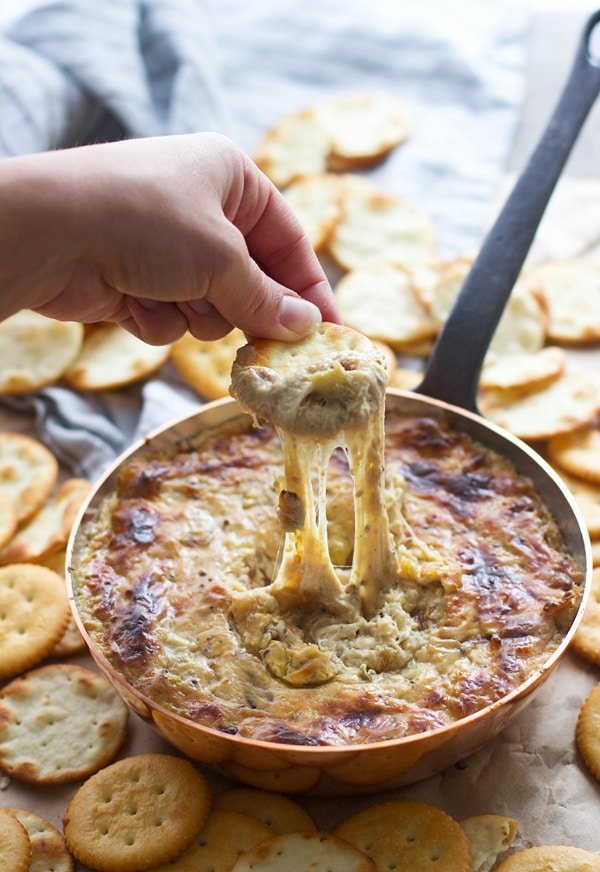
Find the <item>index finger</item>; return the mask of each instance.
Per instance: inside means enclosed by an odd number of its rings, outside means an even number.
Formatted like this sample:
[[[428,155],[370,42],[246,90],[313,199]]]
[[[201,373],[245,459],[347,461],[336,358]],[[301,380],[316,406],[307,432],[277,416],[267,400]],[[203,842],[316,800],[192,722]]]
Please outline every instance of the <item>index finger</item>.
[[[268,276],[282,285],[294,291],[317,306],[321,312],[324,320],[341,324],[341,319],[330,284],[301,225],[284,198],[261,171],[249,161],[249,167],[244,180],[244,201],[254,203],[254,208],[242,215],[237,216],[232,220],[244,235],[250,255]]]

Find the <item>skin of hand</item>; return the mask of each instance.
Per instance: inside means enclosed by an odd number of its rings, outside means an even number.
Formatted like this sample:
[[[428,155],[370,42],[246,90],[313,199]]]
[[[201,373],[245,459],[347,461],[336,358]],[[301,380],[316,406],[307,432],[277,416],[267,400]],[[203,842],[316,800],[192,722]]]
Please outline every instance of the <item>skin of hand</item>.
[[[280,193],[243,152],[228,139],[216,134],[194,134],[119,142],[7,159],[0,163],[0,319],[26,307],[56,319],[86,322],[115,321],[152,345],[172,342],[189,329],[198,339],[220,339],[236,325],[249,335],[293,341],[311,330],[322,320],[340,322],[331,288],[303,230]]]

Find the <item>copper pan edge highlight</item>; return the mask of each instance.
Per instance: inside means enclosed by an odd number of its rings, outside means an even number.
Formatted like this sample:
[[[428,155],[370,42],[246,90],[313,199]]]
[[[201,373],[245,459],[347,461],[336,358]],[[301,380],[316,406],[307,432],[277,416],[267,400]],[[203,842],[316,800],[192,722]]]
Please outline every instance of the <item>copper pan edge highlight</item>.
[[[507,696],[464,718],[442,728],[397,739],[358,745],[317,747],[267,742],[226,734],[191,721],[158,704],[128,683],[93,643],[79,615],[74,598],[70,567],[82,523],[110,490],[123,464],[147,447],[152,450],[208,428],[222,425],[243,413],[236,401],[227,398],[212,402],[161,427],[128,448],[99,478],[77,516],[67,547],[66,571],[68,595],[73,616],[93,659],[130,708],[154,726],[168,742],[193,759],[213,767],[252,786],[305,795],[351,795],[393,789],[426,778],[465,758],[489,742],[524,708],[555,667],[568,648],[585,609],[591,585],[591,555],[589,539],[579,509],[560,477],[530,446],[481,417],[456,406],[412,392],[387,389],[387,406],[407,413],[440,416],[514,463],[520,473],[531,478],[562,532],[565,548],[571,553],[584,579],[583,595],[574,620],[557,649],[551,653],[544,665]]]

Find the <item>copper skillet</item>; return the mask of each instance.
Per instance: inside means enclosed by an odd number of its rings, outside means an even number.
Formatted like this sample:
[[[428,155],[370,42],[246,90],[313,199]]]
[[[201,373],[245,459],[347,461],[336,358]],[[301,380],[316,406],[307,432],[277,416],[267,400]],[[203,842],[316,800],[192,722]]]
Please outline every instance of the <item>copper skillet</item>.
[[[423,381],[416,393],[389,390],[386,405],[409,415],[438,416],[511,460],[521,473],[531,478],[559,525],[568,551],[573,555],[589,589],[591,570],[590,542],[575,502],[557,475],[531,448],[477,415],[475,396],[481,366],[489,343],[553,189],[584,120],[600,89],[600,65],[591,57],[591,34],[600,19],[599,10],[585,26],[571,75],[545,133],[482,248],[439,339]],[[564,640],[544,665],[512,693],[482,710],[447,727],[402,739],[359,746],[335,747],[294,746],[262,742],[224,734],[185,719],[159,705],[130,686],[95,647],[77,613],[70,577],[69,592],[76,621],[96,662],[132,709],[156,726],[168,741],[194,759],[211,765],[254,786],[291,793],[333,794],[360,793],[393,788],[419,780],[456,762],[489,741],[525,706],[567,649],[585,605],[586,595]],[[82,524],[93,515],[102,500],[113,491],[121,467],[133,456],[172,444],[203,429],[215,427],[241,415],[237,402],[226,400],[208,404],[198,412],[167,425],[131,447],[98,482],[79,519],[69,544],[67,566],[83,538]]]

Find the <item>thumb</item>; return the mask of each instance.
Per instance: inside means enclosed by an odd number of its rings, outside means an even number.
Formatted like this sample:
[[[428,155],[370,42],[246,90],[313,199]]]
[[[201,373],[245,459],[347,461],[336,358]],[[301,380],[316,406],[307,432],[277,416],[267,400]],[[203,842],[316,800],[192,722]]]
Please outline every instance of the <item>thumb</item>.
[[[225,320],[252,336],[288,341],[295,340],[310,333],[323,319],[318,307],[294,291],[277,282],[264,273],[249,255],[243,235],[236,230],[237,242],[235,254],[230,249],[229,267],[213,278],[205,299],[216,309]],[[195,304],[190,303],[192,310]]]

